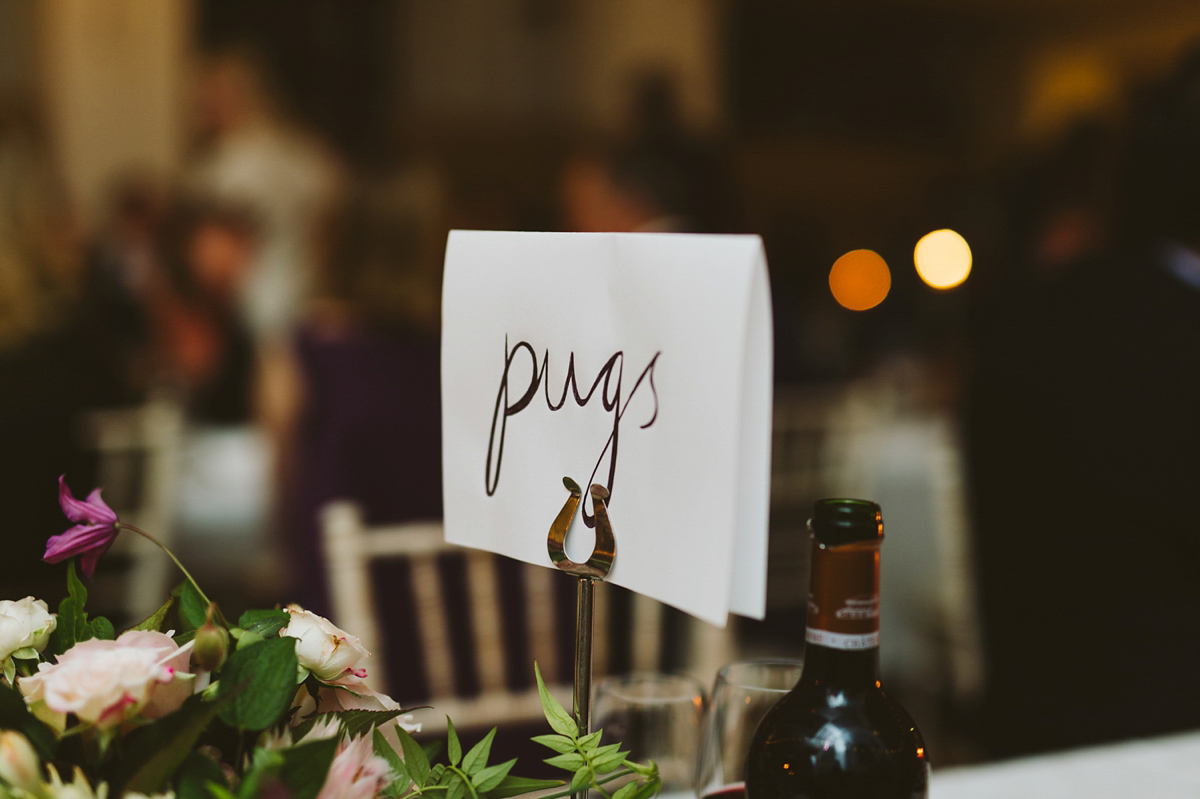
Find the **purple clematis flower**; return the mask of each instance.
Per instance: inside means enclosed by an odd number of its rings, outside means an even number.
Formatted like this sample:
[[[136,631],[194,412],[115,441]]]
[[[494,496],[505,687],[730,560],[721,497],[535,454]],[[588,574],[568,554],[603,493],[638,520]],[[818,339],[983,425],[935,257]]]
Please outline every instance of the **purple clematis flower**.
[[[59,502],[64,513],[75,525],[63,533],[52,537],[48,540],[44,558],[47,563],[58,563],[74,556],[81,556],[80,565],[85,576],[92,577],[99,558],[110,548],[118,533],[118,516],[101,498],[101,489],[96,487],[83,502],[74,498],[62,475],[59,479]]]

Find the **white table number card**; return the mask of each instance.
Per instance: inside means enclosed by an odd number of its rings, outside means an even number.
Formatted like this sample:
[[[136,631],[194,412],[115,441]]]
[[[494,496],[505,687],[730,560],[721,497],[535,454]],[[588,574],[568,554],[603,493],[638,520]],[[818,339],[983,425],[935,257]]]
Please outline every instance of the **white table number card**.
[[[446,540],[550,567],[546,541],[549,528],[568,496],[561,479],[567,475],[584,489],[584,499],[566,541],[569,558],[586,562],[594,543],[589,484],[605,485],[617,552],[608,580],[723,626],[729,612],[760,618],[764,613],[772,399],[772,321],[765,259],[759,237],[664,234],[596,234],[453,231],[447,245],[443,299],[442,371],[444,515]]]

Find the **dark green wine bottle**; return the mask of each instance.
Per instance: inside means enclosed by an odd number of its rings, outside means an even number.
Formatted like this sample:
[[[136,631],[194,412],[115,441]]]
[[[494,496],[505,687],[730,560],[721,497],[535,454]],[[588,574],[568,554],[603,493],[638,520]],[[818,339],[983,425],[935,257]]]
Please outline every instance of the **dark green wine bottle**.
[[[753,737],[746,766],[746,799],[923,799],[927,796],[928,766],[923,740],[910,716],[881,689],[878,665],[879,551],[883,536],[882,514],[877,503],[853,499],[827,499],[816,502],[809,524],[812,558],[804,666],[799,682],[764,718]]]

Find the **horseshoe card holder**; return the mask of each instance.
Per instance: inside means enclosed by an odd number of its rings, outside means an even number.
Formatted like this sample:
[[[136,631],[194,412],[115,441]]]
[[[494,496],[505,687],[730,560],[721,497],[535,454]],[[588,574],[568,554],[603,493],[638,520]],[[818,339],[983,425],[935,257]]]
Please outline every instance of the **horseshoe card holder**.
[[[615,555],[615,543],[606,508],[608,492],[603,485],[595,484],[589,486],[595,513],[595,544],[592,554],[585,563],[577,563],[570,560],[565,553],[564,542],[582,497],[581,487],[568,477],[563,477],[563,483],[570,495],[551,526],[547,543],[550,558],[559,569],[578,578],[577,600],[573,713],[580,730],[585,733],[589,731],[590,688],[591,678],[595,581],[604,579],[611,568]]]

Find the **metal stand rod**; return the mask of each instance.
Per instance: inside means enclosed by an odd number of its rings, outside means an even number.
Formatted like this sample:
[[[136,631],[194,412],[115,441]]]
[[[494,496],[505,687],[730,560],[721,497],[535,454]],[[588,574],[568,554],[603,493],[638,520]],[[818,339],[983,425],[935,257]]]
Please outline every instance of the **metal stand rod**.
[[[590,692],[592,657],[594,601],[595,580],[588,577],[581,577],[578,582],[574,693],[573,700],[573,713],[581,734],[588,734],[590,719]]]
[[[590,705],[595,581],[608,575],[615,556],[615,543],[605,504],[609,494],[604,486],[595,483],[589,488],[594,503],[596,539],[592,554],[586,563],[574,563],[565,554],[565,539],[582,496],[579,486],[568,477],[563,477],[563,484],[570,494],[551,527],[547,541],[548,554],[557,568],[578,578],[573,716],[582,736],[590,732]],[[574,792],[571,799],[585,799],[585,792]]]

